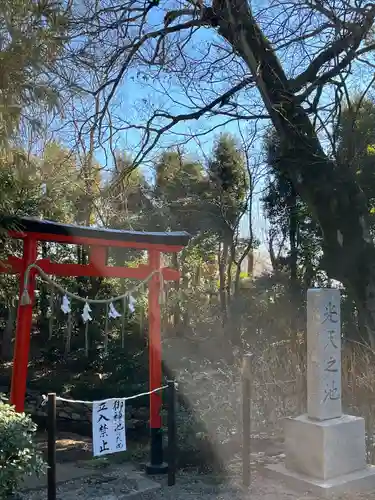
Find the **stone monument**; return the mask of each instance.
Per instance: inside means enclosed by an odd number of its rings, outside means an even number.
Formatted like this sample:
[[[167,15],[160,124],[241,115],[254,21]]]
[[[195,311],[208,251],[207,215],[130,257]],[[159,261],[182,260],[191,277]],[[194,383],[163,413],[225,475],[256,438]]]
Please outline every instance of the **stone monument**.
[[[294,418],[286,419],[284,428],[285,446],[285,464],[273,464],[266,467],[272,474],[285,478],[291,487],[296,486],[306,492],[329,494],[349,490],[375,489],[375,467],[366,464],[365,434],[365,423],[363,418],[342,414],[341,399],[341,333],[340,310],[340,290],[328,289],[310,289],[307,293],[307,414]]]

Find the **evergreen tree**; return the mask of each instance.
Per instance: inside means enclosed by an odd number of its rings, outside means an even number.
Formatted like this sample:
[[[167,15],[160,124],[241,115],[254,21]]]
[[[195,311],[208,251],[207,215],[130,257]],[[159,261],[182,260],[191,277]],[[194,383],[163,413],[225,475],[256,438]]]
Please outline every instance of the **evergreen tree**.
[[[206,198],[210,213],[212,232],[218,236],[218,258],[220,282],[220,299],[224,322],[226,321],[228,300],[230,299],[232,286],[232,268],[236,258],[236,249],[238,241],[240,220],[246,209],[246,197],[248,189],[248,177],[243,154],[238,146],[235,138],[229,134],[221,134],[216,140],[211,157],[208,163],[209,188],[206,194]]]
[[[193,235],[197,235],[200,231],[204,230],[207,225],[206,215],[202,210],[202,196],[206,189],[207,185],[202,165],[187,158],[180,151],[168,150],[161,155],[155,165],[155,180],[154,199],[157,209],[154,213],[158,219],[157,226],[166,229],[183,230],[187,231]]]
[[[285,169],[281,164],[288,161],[282,154],[279,140],[275,131],[271,129],[267,133],[264,140],[264,147],[268,169],[268,174],[265,194],[263,198],[264,209],[271,226],[270,231],[270,249],[273,268],[280,270],[287,270],[291,281],[292,295],[296,296],[297,290],[304,290],[313,285],[321,268],[320,260],[322,256],[321,243],[321,234],[319,228],[312,218],[306,205],[296,191]],[[274,252],[273,243],[279,245],[278,256]]]
[[[229,134],[221,134],[216,141],[211,158],[208,163],[208,171],[210,182],[210,188],[208,196],[212,203],[217,209],[216,223],[220,226],[224,240],[227,235],[230,239],[238,224],[239,218],[243,213],[246,206],[246,196],[248,188],[248,178],[243,155],[234,137]]]

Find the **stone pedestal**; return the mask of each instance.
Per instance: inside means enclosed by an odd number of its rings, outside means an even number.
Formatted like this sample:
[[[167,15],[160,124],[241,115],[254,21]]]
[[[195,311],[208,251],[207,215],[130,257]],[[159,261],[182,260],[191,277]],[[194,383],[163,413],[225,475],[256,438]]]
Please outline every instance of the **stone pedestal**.
[[[299,492],[302,496],[311,494],[315,496],[332,499],[332,495],[353,493],[353,495],[364,492],[371,492],[375,490],[375,466],[371,465],[367,465],[364,469],[340,476],[327,480],[316,479],[287,469],[284,464],[271,464],[266,467],[269,477],[278,481],[283,481],[285,485],[289,488]]]
[[[268,465],[267,469],[274,476],[284,479],[289,487],[295,488],[303,492],[323,495],[348,491],[361,491],[375,488],[375,466],[366,466],[365,433],[365,423],[363,418],[347,415],[324,421],[312,421],[306,414],[293,419],[286,419],[284,428],[286,464]]]
[[[285,442],[286,468],[293,471],[308,475],[317,479],[326,480],[362,469],[366,466],[365,433],[365,423],[363,418],[346,415],[326,421],[312,421],[306,414],[293,419],[286,419],[284,428]]]
[[[307,414],[293,419],[286,419],[284,431],[285,439],[285,464],[270,465],[266,468],[279,479],[287,480],[289,486],[298,488],[305,493],[309,492],[327,495],[338,492],[375,489],[375,467],[366,465],[365,432],[365,423],[363,418],[341,414],[341,339],[340,316],[340,292],[336,289],[310,289],[307,296]]]

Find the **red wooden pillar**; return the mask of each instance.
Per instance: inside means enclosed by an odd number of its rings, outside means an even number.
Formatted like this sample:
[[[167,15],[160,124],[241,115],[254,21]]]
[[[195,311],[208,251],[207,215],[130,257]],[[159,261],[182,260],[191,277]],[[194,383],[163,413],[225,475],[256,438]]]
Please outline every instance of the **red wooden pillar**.
[[[160,301],[160,275],[156,274],[149,280],[149,293],[148,297],[149,313],[149,385],[151,391],[162,385],[162,367],[161,344],[161,324]],[[157,474],[163,472],[167,472],[167,467],[163,462],[163,452],[162,439],[161,418],[160,414],[162,403],[162,398],[160,392],[150,394],[150,437],[151,441],[150,452],[150,463],[146,469],[149,474]],[[160,270],[161,262],[159,251],[149,250],[149,264],[153,272],[154,271]]]
[[[31,270],[28,282],[28,291],[31,303],[27,305],[21,305],[21,300],[24,284],[24,278],[25,272],[28,266],[36,261],[37,255],[37,240],[28,236],[23,243],[23,254],[22,271],[20,274],[20,287],[15,344],[11,388],[11,403],[14,405],[17,412],[23,412],[24,410],[29,353],[33,303],[35,284],[35,272]]]

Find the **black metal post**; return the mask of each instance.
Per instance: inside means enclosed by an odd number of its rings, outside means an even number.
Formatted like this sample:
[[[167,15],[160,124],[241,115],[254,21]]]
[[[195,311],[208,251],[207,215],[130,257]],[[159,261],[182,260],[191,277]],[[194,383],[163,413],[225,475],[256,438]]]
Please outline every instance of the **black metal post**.
[[[176,424],[176,391],[174,379],[168,382],[168,486],[172,486],[175,485],[176,479],[176,463],[177,447]]]
[[[248,354],[244,357],[242,369],[242,425],[243,429],[242,436],[243,440],[242,447],[243,456],[242,457],[242,461],[243,469],[242,471],[243,487],[248,488],[251,482],[250,457],[251,448],[250,450],[251,432],[251,362],[252,354]]]
[[[150,428],[150,462],[146,466],[146,474],[151,475],[166,474],[168,471],[168,465],[164,462],[163,443],[163,428]]]
[[[48,473],[48,500],[56,500],[56,393],[49,393],[48,396]]]
[[[165,473],[167,472],[165,463],[163,461],[163,432],[162,428],[150,428],[150,463],[148,467],[148,474],[154,474]]]

